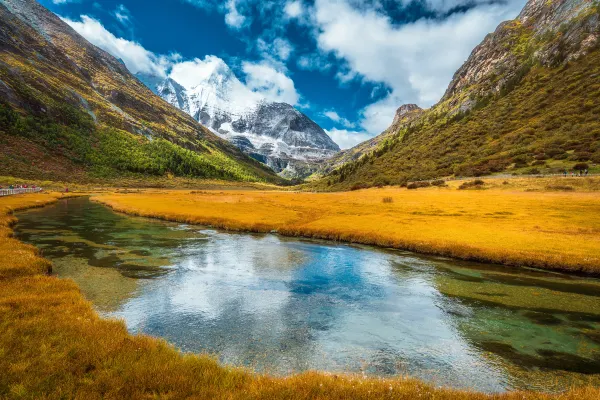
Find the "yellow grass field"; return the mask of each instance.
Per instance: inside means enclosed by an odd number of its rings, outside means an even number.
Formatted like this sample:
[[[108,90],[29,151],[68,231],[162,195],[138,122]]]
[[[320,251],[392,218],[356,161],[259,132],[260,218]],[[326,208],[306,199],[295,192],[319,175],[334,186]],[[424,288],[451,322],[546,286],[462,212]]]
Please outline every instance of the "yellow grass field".
[[[435,388],[410,378],[377,379],[312,372],[285,378],[277,378],[220,366],[215,360],[205,356],[183,355],[163,341],[145,336],[130,336],[122,322],[102,320],[94,311],[73,282],[46,275],[49,262],[41,258],[34,247],[21,243],[11,237],[11,226],[16,220],[9,214],[14,210],[40,206],[60,198],[59,194],[33,194],[0,198],[0,398],[15,399],[180,399],[184,398],[205,399],[483,399],[600,399],[600,389],[590,387],[574,389],[559,395],[519,392],[500,395],[489,395]],[[227,195],[210,194],[220,199],[223,206],[243,195],[235,193]],[[181,194],[168,193],[161,198],[172,200],[179,198]],[[201,195],[196,194],[182,197],[189,202]],[[274,196],[283,194],[260,194],[260,200]],[[301,195],[297,201],[313,199]],[[282,210],[285,215],[294,215],[292,211]],[[147,195],[156,200],[158,194]],[[358,193],[360,199],[367,195]],[[257,203],[248,200],[248,205]]]
[[[265,232],[276,231],[281,234],[362,243],[500,264],[600,274],[600,192],[579,190],[570,192],[540,190],[547,182],[512,182],[503,186],[501,182],[491,181],[485,190],[457,190],[458,182],[453,182],[450,187],[409,190],[401,188],[388,188],[336,193],[279,192],[273,191],[149,191],[125,194],[102,194],[92,199],[125,213],[189,223],[203,224],[230,230]],[[580,183],[584,189],[598,183],[589,179]]]

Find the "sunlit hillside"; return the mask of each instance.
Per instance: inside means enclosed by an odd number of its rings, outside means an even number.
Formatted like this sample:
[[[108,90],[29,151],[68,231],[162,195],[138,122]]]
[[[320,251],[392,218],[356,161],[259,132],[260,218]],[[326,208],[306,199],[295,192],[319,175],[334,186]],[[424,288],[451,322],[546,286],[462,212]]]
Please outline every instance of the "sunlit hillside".
[[[363,187],[405,184],[409,181],[451,176],[482,176],[501,172],[514,174],[561,173],[578,169],[600,172],[600,81],[600,53],[597,49],[599,42],[593,39],[598,35],[598,7],[581,2],[587,8],[562,24],[556,31],[550,28],[534,35],[535,22],[522,23],[518,20],[505,23],[478,48],[463,68],[481,68],[488,72],[477,72],[470,83],[460,69],[442,101],[406,123],[395,126],[395,130],[386,132],[369,150],[359,147],[347,152],[363,156],[333,170],[313,187],[327,190],[354,189]],[[502,66],[489,72],[486,65],[486,57],[497,57],[498,52],[506,54]],[[533,17],[540,19],[543,27],[548,17]]]

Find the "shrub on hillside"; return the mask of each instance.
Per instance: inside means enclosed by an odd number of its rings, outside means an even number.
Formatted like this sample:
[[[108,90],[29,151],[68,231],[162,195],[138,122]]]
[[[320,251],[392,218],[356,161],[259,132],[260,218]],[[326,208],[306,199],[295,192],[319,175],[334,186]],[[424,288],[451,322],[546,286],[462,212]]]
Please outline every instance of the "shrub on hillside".
[[[384,177],[378,177],[374,180],[373,185],[380,188],[385,186],[389,186],[390,184],[390,180]]]
[[[432,185],[428,182],[412,182],[408,184],[407,185],[407,189],[415,189],[427,187],[429,187]]]
[[[460,190],[473,189],[482,189],[485,184],[485,182],[479,179],[471,181],[465,182],[460,185],[458,189]]]
[[[362,189],[366,189],[370,187],[368,184],[364,183],[359,183],[352,185],[350,189],[352,191],[360,190]]]
[[[583,152],[576,152],[574,155],[574,159],[575,157],[576,161],[589,161],[592,156],[592,153],[585,151],[581,151]]]
[[[571,186],[563,185],[548,185],[550,186],[546,186],[546,190],[553,191],[572,191],[576,190]]]
[[[391,197],[385,197],[382,199],[383,203],[390,204],[388,203],[393,203],[393,198]]]
[[[573,169],[577,171],[582,171],[588,169],[589,169],[589,165],[586,163],[578,163],[574,165]]]
[[[435,180],[431,182],[431,185],[440,187],[447,186],[446,182],[443,180]]]
[[[514,157],[513,160],[512,160],[515,165],[516,168],[524,167],[528,165],[528,160],[527,156],[523,155],[521,155]]]

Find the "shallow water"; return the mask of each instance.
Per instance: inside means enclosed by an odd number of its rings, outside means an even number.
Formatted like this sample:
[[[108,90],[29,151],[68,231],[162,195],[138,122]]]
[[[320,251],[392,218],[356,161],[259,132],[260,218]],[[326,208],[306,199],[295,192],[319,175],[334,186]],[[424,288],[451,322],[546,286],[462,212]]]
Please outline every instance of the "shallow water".
[[[83,197],[18,214],[17,237],[38,246],[54,264],[54,274],[75,280],[102,315],[124,319],[131,332],[163,337],[184,351],[212,353],[224,362],[281,375],[311,369],[378,375],[409,374],[440,385],[494,392],[512,389],[561,390],[573,384],[600,384],[600,280],[559,274],[420,256],[406,252],[286,238],[270,235],[225,233],[207,228],[120,215]]]

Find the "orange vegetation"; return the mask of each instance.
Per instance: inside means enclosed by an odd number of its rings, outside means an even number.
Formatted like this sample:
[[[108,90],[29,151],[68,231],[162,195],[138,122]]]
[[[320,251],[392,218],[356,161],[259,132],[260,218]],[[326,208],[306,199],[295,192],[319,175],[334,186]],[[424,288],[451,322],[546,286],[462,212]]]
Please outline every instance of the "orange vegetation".
[[[334,375],[312,372],[284,378],[256,375],[238,369],[223,367],[207,356],[183,355],[161,340],[128,334],[123,322],[100,319],[73,282],[43,274],[49,264],[39,256],[34,248],[12,239],[10,226],[15,220],[9,215],[11,210],[38,206],[55,201],[60,195],[38,194],[0,198],[0,372],[0,398],[72,399],[180,399],[184,398],[219,399],[451,399],[600,399],[600,390],[591,387],[574,389],[556,396],[526,392],[518,392],[501,395],[492,395],[435,388],[409,378],[381,379]],[[241,194],[147,195],[145,204],[159,204],[158,199],[170,201],[173,208],[183,199],[190,204],[199,203],[199,198],[212,199],[217,209],[237,204],[247,209],[258,206],[257,199],[267,201],[263,207],[276,205],[275,198],[291,199],[281,194],[261,194],[253,200]],[[291,209],[273,213],[271,217],[287,215],[297,219],[302,212]],[[371,192],[358,194],[357,204],[366,201]],[[113,201],[142,199],[136,196],[125,197],[117,196]],[[298,196],[296,201],[306,203],[314,197]]]
[[[206,224],[225,229],[267,232],[275,230],[283,235],[321,238],[398,248],[459,258],[513,265],[595,273],[600,272],[600,192],[566,192],[502,190],[498,188],[486,190],[458,190],[451,187],[413,190],[390,188],[337,193],[252,192],[246,191],[219,192],[215,191],[189,192],[173,191],[102,195],[94,199],[119,211],[138,215],[190,223]]]

